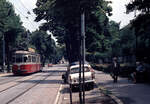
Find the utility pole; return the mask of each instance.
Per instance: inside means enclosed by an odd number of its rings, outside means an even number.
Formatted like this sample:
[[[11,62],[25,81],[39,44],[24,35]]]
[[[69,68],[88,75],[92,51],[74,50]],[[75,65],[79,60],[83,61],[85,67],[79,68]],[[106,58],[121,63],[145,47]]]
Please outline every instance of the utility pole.
[[[3,62],[2,71],[5,71],[5,37],[3,33]]]
[[[80,100],[80,104],[83,104],[83,101],[82,101],[82,84],[81,83],[82,80],[81,80],[81,72],[83,72],[81,71],[82,70],[82,43],[81,40],[83,40],[80,38],[80,41],[79,42],[81,43],[79,44],[80,46],[79,47],[80,49],[79,49],[79,54],[80,54],[80,56],[79,55],[80,59],[79,59],[79,68],[81,68],[79,69],[79,100]],[[80,36],[81,37],[81,36]]]
[[[84,10],[81,15],[81,38],[82,52],[82,65],[83,77],[82,75],[83,79],[83,83],[82,87],[83,93],[83,104],[85,104],[85,78],[84,73],[85,69],[84,71],[85,56],[85,15]]]
[[[69,84],[70,88],[70,104],[72,104],[72,86],[73,85]]]

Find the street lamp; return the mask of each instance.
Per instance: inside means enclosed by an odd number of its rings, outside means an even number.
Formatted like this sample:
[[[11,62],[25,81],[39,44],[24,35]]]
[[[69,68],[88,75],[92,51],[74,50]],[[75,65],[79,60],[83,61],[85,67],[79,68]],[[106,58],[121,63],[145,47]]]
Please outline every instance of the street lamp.
[[[85,60],[85,15],[84,10],[81,14],[81,38],[82,52],[82,64],[83,78],[83,85],[82,86],[83,90],[82,88],[83,92],[83,104],[85,104],[85,86],[84,88],[85,84],[84,70],[85,72],[84,68],[85,70],[84,66]]]
[[[5,37],[3,33],[3,64],[2,71],[5,71]]]

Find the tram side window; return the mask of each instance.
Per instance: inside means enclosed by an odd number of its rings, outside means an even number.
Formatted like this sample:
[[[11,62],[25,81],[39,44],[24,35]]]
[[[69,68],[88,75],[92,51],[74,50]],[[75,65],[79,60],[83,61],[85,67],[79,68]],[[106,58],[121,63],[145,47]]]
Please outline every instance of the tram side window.
[[[40,61],[40,57],[38,55],[37,57],[37,63],[41,62]]]
[[[36,62],[38,62],[38,56],[36,56]]]
[[[31,62],[31,56],[28,56],[28,62]]]
[[[38,57],[38,61],[40,64],[40,57]]]
[[[28,59],[27,57],[23,57],[23,61],[26,62],[28,62],[27,58]]]
[[[22,57],[16,57],[16,63],[21,63],[22,61]]]
[[[34,56],[32,56],[32,62],[36,62],[36,57]]]

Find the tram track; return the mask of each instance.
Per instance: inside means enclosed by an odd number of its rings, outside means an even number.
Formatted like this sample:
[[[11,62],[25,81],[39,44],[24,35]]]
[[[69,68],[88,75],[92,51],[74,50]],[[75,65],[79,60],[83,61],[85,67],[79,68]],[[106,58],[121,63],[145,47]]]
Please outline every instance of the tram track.
[[[1,93],[9,89],[21,84],[22,83],[27,80],[30,80],[35,78],[39,76],[41,73],[37,73],[39,74],[35,74],[32,76],[27,76],[20,79],[20,78],[15,79],[10,81],[8,81],[4,83],[1,83],[0,86],[1,84],[0,89],[0,93]],[[7,86],[3,88],[4,85]],[[10,82],[13,81],[15,82]],[[18,82],[19,82],[19,83],[18,84]]]
[[[12,85],[2,90],[0,90],[0,93],[5,91],[16,86],[19,85],[24,82],[25,80],[30,80],[38,76],[34,76],[30,78],[30,76],[29,76],[29,79],[28,79],[28,77],[26,77],[27,79],[21,78],[24,79],[23,81],[20,81],[20,83],[19,84],[17,80],[15,82],[12,82],[12,83],[15,83]],[[5,83],[5,84],[9,84],[9,83]],[[21,79],[20,79],[21,80]],[[4,84],[3,85],[4,85]]]
[[[48,75],[44,78],[40,80],[35,84],[30,87],[24,91],[13,98],[6,103],[7,104],[9,104],[21,96],[27,92],[31,89],[38,85],[39,84],[43,81],[45,80],[54,73],[57,71],[54,71],[54,72]]]
[[[20,77],[22,78],[16,78],[2,82],[0,84],[1,85],[14,81],[19,79],[23,79],[25,77]],[[2,79],[2,80],[6,80],[7,79]],[[9,78],[8,77],[8,79],[9,79]],[[1,80],[0,80],[0,81],[1,81]]]

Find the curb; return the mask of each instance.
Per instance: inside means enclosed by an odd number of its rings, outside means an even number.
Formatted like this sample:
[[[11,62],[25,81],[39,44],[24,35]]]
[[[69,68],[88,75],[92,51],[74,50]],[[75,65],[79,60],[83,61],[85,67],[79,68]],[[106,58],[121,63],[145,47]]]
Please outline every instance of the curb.
[[[58,104],[60,96],[60,92],[62,88],[62,84],[61,84],[57,92],[58,92],[55,100],[54,104]]]
[[[111,93],[110,94],[109,90],[107,90],[103,85],[101,89],[96,83],[96,85],[99,89],[101,92],[102,93],[107,96],[111,98],[113,100],[118,104],[124,104],[121,100]],[[106,92],[108,93],[104,93],[104,91]]]
[[[8,76],[9,75],[14,75],[11,73],[0,73],[0,77]]]

